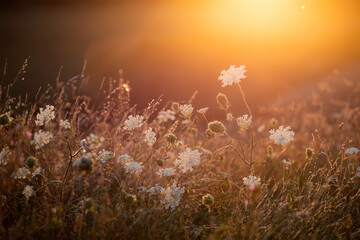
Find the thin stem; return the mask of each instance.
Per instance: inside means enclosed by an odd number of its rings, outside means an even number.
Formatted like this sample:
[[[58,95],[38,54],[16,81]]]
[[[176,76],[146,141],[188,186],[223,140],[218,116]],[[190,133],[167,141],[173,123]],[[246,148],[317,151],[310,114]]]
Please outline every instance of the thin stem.
[[[250,108],[246,100],[245,93],[244,93],[240,84],[239,82],[238,84],[237,84],[239,88],[243,98],[243,100],[246,106],[248,111],[249,111],[249,112],[252,117],[252,113]]]

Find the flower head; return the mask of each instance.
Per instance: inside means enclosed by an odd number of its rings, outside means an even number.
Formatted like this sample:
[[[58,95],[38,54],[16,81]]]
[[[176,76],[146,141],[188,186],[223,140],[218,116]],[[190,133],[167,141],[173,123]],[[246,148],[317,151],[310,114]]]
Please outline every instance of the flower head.
[[[169,109],[168,110],[164,111],[166,110],[161,110],[158,115],[157,118],[159,122],[160,123],[167,122],[169,120],[175,120],[175,112],[173,110]]]
[[[359,149],[355,147],[350,147],[352,148],[348,148],[345,152],[345,154],[354,154],[360,152],[360,150]]]
[[[49,143],[53,136],[50,132],[39,130],[38,132],[34,134],[34,139],[33,141],[35,145],[35,148],[40,148]]]
[[[145,190],[149,193],[150,193],[151,196],[156,195],[164,190],[164,188],[160,186],[159,187],[157,183],[153,188],[152,186],[149,190]]]
[[[42,174],[43,170],[41,167],[39,167],[32,173],[32,177],[36,177],[34,176],[38,175]]]
[[[216,133],[220,133],[218,134],[226,132],[226,129],[223,123],[219,121],[212,121],[214,122],[209,122],[208,125],[208,130],[209,128],[212,132]]]
[[[110,159],[114,157],[114,153],[113,153],[110,151],[108,151],[104,149],[103,149],[99,151],[98,156],[101,160],[102,162],[106,162]]]
[[[248,129],[251,125],[252,121],[252,116],[248,116],[246,113],[245,115],[241,116],[236,119],[237,123],[240,128],[240,129],[244,130]]]
[[[167,176],[165,177],[172,176],[175,174],[175,169],[171,168],[166,168],[164,169],[160,169],[157,173],[156,171],[156,175],[159,175],[160,177]]]
[[[234,83],[240,83],[242,79],[246,78],[246,76],[244,75],[246,71],[245,69],[245,65],[242,65],[238,67],[234,66],[236,65],[231,65],[229,69],[221,71],[221,73],[218,79],[218,80],[222,81],[222,87],[229,86],[230,86]]]
[[[199,112],[197,113],[204,114],[208,111],[209,107],[205,107],[203,108],[202,108],[196,111]]]
[[[46,105],[46,108],[39,108],[40,112],[37,114],[36,119],[35,121],[36,125],[42,126],[46,124],[50,121],[54,119],[55,117],[54,106],[50,105]]]
[[[30,172],[27,168],[23,167],[21,168],[20,168],[13,172],[13,178],[16,179],[25,179],[28,174],[29,176]]]
[[[144,117],[139,115],[133,116],[134,115],[130,115],[126,121],[125,119],[125,126],[122,128],[125,130],[133,130],[142,126],[143,125],[143,121]]]
[[[258,185],[262,182],[259,181],[262,180],[258,177],[251,175],[247,176],[249,177],[244,177],[243,180],[245,185],[249,186],[253,186]]]
[[[63,120],[62,119],[59,121],[59,125],[63,128],[66,129],[70,129],[71,127],[70,123],[67,119]]]
[[[0,153],[0,165],[7,165],[8,159],[11,154],[11,153],[8,147],[5,148],[4,147]]]
[[[161,201],[165,208],[166,209],[172,208],[171,209],[172,211],[176,209],[179,206],[181,198],[185,191],[185,188],[183,187],[177,186],[176,181],[172,184],[172,185],[166,188],[161,190],[163,197]]]
[[[269,131],[271,135],[270,135],[269,139],[274,141],[276,143],[274,144],[283,145],[287,143],[287,142],[295,140],[294,139],[294,132],[289,130],[292,128],[290,126],[283,128],[285,127],[281,126],[276,130],[273,129]]]
[[[191,171],[192,171],[194,166],[196,166],[200,164],[200,157],[202,153],[201,153],[197,150],[193,150],[192,152],[190,148],[187,148],[185,152],[180,153],[179,157],[175,160],[175,164],[179,165],[179,169],[180,167],[182,170],[182,172]]]
[[[147,142],[148,146],[151,147],[155,144],[156,140],[157,140],[155,132],[153,131],[151,127],[149,129],[145,131],[145,137],[144,141]]]
[[[34,194],[33,186],[30,186],[28,185],[24,188],[23,193],[27,200],[28,199]]]
[[[190,104],[186,104],[184,105],[180,105],[180,113],[186,117],[189,117],[192,113],[194,109],[192,105]]]
[[[143,163],[134,162],[136,161],[130,161],[132,162],[128,162],[124,164],[125,170],[126,168],[126,173],[131,173],[140,174],[138,173],[142,172],[142,168],[143,168],[145,167],[141,164]]]

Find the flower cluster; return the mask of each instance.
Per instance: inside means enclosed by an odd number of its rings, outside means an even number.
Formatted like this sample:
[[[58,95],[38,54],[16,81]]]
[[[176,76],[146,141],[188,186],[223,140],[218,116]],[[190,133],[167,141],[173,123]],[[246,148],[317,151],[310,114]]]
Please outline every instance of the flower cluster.
[[[154,131],[153,131],[151,127],[149,129],[145,131],[145,137],[144,141],[147,142],[148,146],[151,147],[154,145],[157,139],[156,140],[156,135]]]
[[[221,71],[221,73],[218,79],[218,80],[222,81],[222,87],[230,86],[235,83],[240,83],[242,79],[246,78],[245,73],[246,72],[244,64],[238,67],[234,66],[236,65],[231,65],[229,69]]]
[[[290,126],[283,128],[285,127],[281,126],[276,130],[273,129],[269,131],[271,135],[270,135],[269,139],[274,141],[276,143],[274,144],[282,145],[294,140],[294,132],[289,130],[292,128]]]
[[[203,108],[202,108],[196,111],[199,112],[197,113],[204,114],[208,111],[209,107],[205,107]]]
[[[184,105],[180,105],[180,113],[185,117],[189,117],[192,113],[194,109],[192,105],[190,104],[186,104]]]
[[[172,176],[175,174],[175,169],[171,168],[164,168],[166,169],[161,169],[157,172],[155,173],[158,175],[161,177],[167,176],[165,177]]]
[[[262,182],[259,181],[262,180],[258,177],[251,175],[247,176],[249,177],[244,177],[243,180],[245,185],[249,186],[253,186],[258,185]]]
[[[134,162],[136,161],[130,161],[132,162],[128,162],[124,163],[124,166],[126,170],[126,173],[131,173],[140,174],[138,173],[142,172],[142,168],[143,168],[145,167],[141,164],[143,163]]]
[[[35,122],[37,126],[42,126],[46,124],[50,121],[54,119],[55,117],[54,106],[50,105],[46,105],[46,108],[39,108],[40,112],[37,114]]]
[[[252,116],[248,116],[246,113],[245,115],[241,116],[236,119],[237,123],[241,130],[246,130],[251,126],[252,120]]]
[[[163,199],[161,201],[165,208],[166,209],[172,208],[171,209],[172,211],[176,209],[179,206],[181,198],[185,191],[185,188],[177,187],[176,182],[176,180],[173,184],[165,189],[162,190]]]
[[[179,168],[182,169],[182,172],[192,171],[194,166],[196,166],[200,164],[200,157],[202,153],[201,153],[197,150],[193,150],[193,151],[189,148],[187,148],[185,152],[180,153],[180,154],[176,160],[175,159],[175,164],[179,165]]]
[[[102,162],[106,162],[110,159],[114,157],[114,153],[113,153],[110,151],[108,151],[104,149],[103,149],[98,152],[98,156]]]
[[[30,186],[28,185],[24,188],[23,193],[27,200],[28,199],[34,194],[33,186]]]
[[[39,130],[38,132],[34,134],[34,140],[35,148],[39,149],[40,148],[49,143],[50,141],[53,137],[52,133],[45,131]]]
[[[28,174],[29,176],[30,172],[27,168],[23,167],[21,168],[20,168],[15,171],[14,170],[13,177],[15,179],[25,179],[27,176]]]
[[[10,152],[8,147],[5,148],[4,147],[0,153],[0,165],[7,165],[9,155],[11,155],[11,152]]]
[[[66,129],[70,129],[71,127],[70,123],[67,119],[63,120],[62,119],[59,121],[59,125],[63,128]]]
[[[142,126],[143,125],[143,121],[144,117],[139,115],[135,115],[137,116],[130,115],[126,121],[125,119],[125,126],[122,128],[125,130],[133,130]]]
[[[171,121],[175,120],[175,112],[170,109],[166,110],[165,112],[165,110],[161,110],[158,114],[157,118],[159,122],[159,123],[168,122],[168,120],[173,120]]]

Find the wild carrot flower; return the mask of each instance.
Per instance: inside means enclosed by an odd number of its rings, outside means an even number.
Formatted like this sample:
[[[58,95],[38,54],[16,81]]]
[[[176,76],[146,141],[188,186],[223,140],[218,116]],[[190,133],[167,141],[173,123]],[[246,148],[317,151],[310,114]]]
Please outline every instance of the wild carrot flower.
[[[101,136],[99,136],[93,133],[91,133],[87,138],[86,136],[86,140],[85,143],[88,143],[89,147],[92,148],[96,149],[100,148],[105,141],[105,138]],[[86,144],[84,147],[82,146],[83,148],[87,150],[87,148]],[[84,148],[85,146],[86,148]]]
[[[157,118],[159,122],[159,123],[168,122],[168,120],[175,120],[175,112],[170,109],[166,110],[165,112],[165,110],[161,110],[158,115]]]
[[[200,164],[200,157],[202,153],[201,153],[197,150],[193,150],[193,151],[189,148],[187,148],[185,152],[180,153],[180,154],[176,160],[175,159],[175,164],[179,165],[179,169],[180,167],[182,170],[182,172],[191,171],[192,171],[194,166],[196,166]]]
[[[261,184],[260,183],[261,178],[260,180],[260,178],[252,175],[247,176],[249,177],[244,177],[243,180],[245,185],[249,186],[253,186]]]
[[[148,194],[149,192],[151,196],[156,195],[159,193],[161,193],[164,189],[164,188],[160,186],[159,187],[157,183],[154,187],[151,187],[148,191],[147,189]]]
[[[222,81],[222,87],[230,86],[234,83],[240,83],[242,79],[244,79],[246,78],[245,73],[246,72],[244,64],[238,67],[234,66],[236,65],[231,65],[229,69],[221,71],[221,73],[218,79],[218,80]]]
[[[98,152],[98,156],[103,163],[107,162],[110,159],[114,157],[114,153],[113,153],[110,151],[108,151],[104,149],[103,149]]]
[[[295,140],[294,139],[294,132],[289,130],[292,128],[289,126],[284,128],[283,126],[280,126],[277,130],[273,129],[269,131],[271,135],[270,135],[269,139],[274,141],[276,143],[274,144],[283,145],[287,143],[287,142]]]
[[[32,177],[36,177],[34,176],[41,174],[43,171],[44,170],[40,167],[39,167],[32,173]]]
[[[175,182],[172,185],[161,191],[163,196],[162,200],[161,201],[164,206],[165,209],[167,209],[171,208],[172,211],[176,209],[179,206],[181,198],[185,191],[185,188],[178,187],[175,180]]]
[[[122,128],[125,130],[133,130],[142,126],[143,124],[143,116],[137,115],[136,116],[130,115],[126,121],[125,119],[125,126]]]
[[[9,156],[11,155],[11,152],[10,152],[8,147],[5,148],[4,147],[0,153],[0,165],[7,165]]]
[[[70,123],[67,119],[63,120],[62,119],[59,121],[59,125],[63,128],[66,129],[70,129],[71,127]]]
[[[37,114],[36,119],[35,121],[36,125],[42,126],[46,124],[50,121],[54,119],[55,117],[55,115],[54,106],[50,105],[46,105],[46,108],[40,108],[40,112]]]
[[[251,126],[252,120],[252,116],[248,116],[246,113],[245,115],[241,116],[236,119],[237,123],[241,130],[246,130]]]
[[[130,161],[132,162],[125,163],[124,166],[126,170],[126,173],[131,173],[140,174],[138,173],[142,172],[142,168],[143,168],[145,167],[141,164],[143,163],[134,162],[136,161]]]
[[[24,188],[23,193],[27,200],[28,199],[34,194],[33,186],[30,186],[28,185]]]
[[[208,111],[209,107],[205,107],[203,108],[202,108],[196,111],[199,112],[197,113],[204,114]]]
[[[194,109],[192,105],[190,104],[186,104],[184,105],[180,105],[180,113],[185,117],[189,117],[192,113]]]
[[[147,142],[148,146],[151,147],[155,144],[156,140],[157,140],[155,132],[153,131],[151,127],[149,129],[145,131],[145,137],[144,141]]]
[[[35,145],[35,148],[39,149],[40,148],[49,143],[53,136],[50,132],[39,130],[38,132],[34,134],[34,139],[33,141]]]
[[[360,152],[360,150],[358,148],[352,147],[350,148],[348,148],[345,152],[345,154],[354,154]]]
[[[171,168],[166,168],[164,169],[160,169],[157,173],[156,171],[156,175],[160,175],[158,176],[163,177],[165,176],[167,177],[169,176],[173,176],[175,173],[175,169]]]
[[[131,158],[132,159],[129,155],[125,154],[124,155],[120,155],[117,159],[118,164],[119,163],[123,163],[124,164],[128,162],[131,162]]]
[[[232,121],[234,117],[233,117],[232,113],[227,113],[226,118],[227,121]]]
[[[27,176],[28,174],[29,176],[30,172],[27,168],[23,167],[21,168],[20,168],[14,171],[13,174],[13,178],[16,179],[25,179]]]

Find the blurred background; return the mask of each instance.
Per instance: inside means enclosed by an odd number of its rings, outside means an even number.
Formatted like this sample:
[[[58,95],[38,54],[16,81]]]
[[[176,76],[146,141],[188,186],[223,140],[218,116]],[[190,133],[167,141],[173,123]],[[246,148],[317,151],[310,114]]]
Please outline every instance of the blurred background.
[[[221,84],[217,80],[221,70],[226,69],[231,65],[247,65],[247,78],[243,82],[243,88],[247,94],[250,105],[265,103],[283,95],[291,95],[314,84],[330,74],[338,73],[342,77],[357,81],[360,59],[360,1],[356,0],[176,0],[130,0],[126,1],[88,0],[79,1],[34,0],[2,1],[0,12],[0,61],[1,73],[7,61],[7,74],[3,81],[9,82],[15,77],[25,58],[31,56],[25,76],[25,80],[17,85],[16,93],[34,95],[40,86],[54,82],[62,65],[63,67],[61,79],[65,80],[80,73],[85,59],[87,63],[86,74],[89,78],[89,84],[85,94],[96,97],[100,83],[103,78],[118,78],[120,69],[124,70],[124,79],[131,81],[131,102],[142,108],[152,99],[164,94],[165,100],[187,100],[195,90],[200,90],[195,102],[196,107],[215,106],[216,102],[215,97],[218,92],[228,93],[235,108],[241,114],[246,112],[236,87],[221,88]]]

